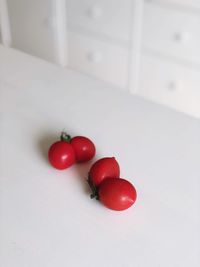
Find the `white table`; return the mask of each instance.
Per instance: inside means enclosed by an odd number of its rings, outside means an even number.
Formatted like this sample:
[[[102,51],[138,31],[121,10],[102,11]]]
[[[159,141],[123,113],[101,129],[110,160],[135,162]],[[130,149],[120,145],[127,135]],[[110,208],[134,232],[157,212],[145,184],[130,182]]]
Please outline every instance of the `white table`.
[[[200,261],[200,139],[200,121],[193,118],[111,88],[104,84],[72,71],[66,70],[13,50],[0,47],[0,266],[5,267],[111,267],[200,267]],[[90,200],[88,189],[85,179],[90,164],[78,165],[66,171],[57,171],[50,167],[46,159],[46,153],[50,145],[64,128],[73,135],[79,134],[91,137],[97,146],[97,158],[104,156],[116,156],[121,166],[121,176],[132,181],[138,190],[138,199],[136,205],[124,212],[115,212],[105,208],[95,200]]]

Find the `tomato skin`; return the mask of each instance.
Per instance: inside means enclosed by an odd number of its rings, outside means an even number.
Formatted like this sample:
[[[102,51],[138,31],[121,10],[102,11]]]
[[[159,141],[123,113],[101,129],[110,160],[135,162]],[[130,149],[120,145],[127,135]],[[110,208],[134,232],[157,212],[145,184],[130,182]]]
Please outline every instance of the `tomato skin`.
[[[137,196],[136,190],[134,186],[128,181],[124,179],[120,178],[118,179],[112,178],[108,178],[103,181],[100,185],[98,191],[99,200],[108,208],[113,210],[120,211],[127,209],[133,205],[136,200]]]
[[[89,182],[93,184],[93,186],[97,187],[104,179],[109,178],[119,178],[120,174],[120,168],[118,163],[114,157],[106,157],[100,159],[93,164],[89,172]]]
[[[69,167],[75,163],[75,155],[72,145],[64,141],[58,141],[51,145],[51,146],[48,153],[49,161],[54,168],[61,170],[65,169]]]
[[[85,162],[91,160],[95,155],[96,151],[94,143],[88,138],[83,136],[76,136],[71,139],[70,143],[72,146],[75,152],[76,157],[76,161],[79,162]]]

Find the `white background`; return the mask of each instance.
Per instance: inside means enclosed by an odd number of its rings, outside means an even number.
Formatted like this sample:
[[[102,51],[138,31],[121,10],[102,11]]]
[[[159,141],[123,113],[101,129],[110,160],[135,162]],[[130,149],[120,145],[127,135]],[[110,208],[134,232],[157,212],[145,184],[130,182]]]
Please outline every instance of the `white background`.
[[[65,266],[78,267],[102,266],[170,267],[198,267],[200,263],[199,253],[200,193],[199,165],[200,151],[200,121],[193,118],[133,96],[128,97],[126,93],[71,71],[56,67],[50,64],[15,51],[0,47],[0,208],[0,264],[4,267],[45,267]],[[97,146],[97,158],[105,156],[115,156],[121,165],[121,176],[130,180],[137,187],[138,197],[136,204],[127,211],[117,212],[106,209],[98,202],[89,198],[89,192],[85,179],[90,165],[77,165],[63,172],[54,169],[47,163],[47,152],[51,143],[55,141],[63,128],[73,135],[81,134],[90,137]]]

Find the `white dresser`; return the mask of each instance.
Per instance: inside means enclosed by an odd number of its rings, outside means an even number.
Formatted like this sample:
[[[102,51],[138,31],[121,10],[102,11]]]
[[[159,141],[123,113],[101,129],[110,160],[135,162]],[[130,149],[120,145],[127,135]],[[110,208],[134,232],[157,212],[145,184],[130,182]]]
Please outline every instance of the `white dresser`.
[[[200,28],[200,1],[192,0],[183,1],[177,0],[153,0],[149,1],[145,1],[143,17],[142,41],[140,83],[138,90],[138,94],[148,98],[159,103],[165,104],[181,111],[194,115],[200,116]]]
[[[12,46],[16,48],[59,64],[65,67],[69,67],[114,85],[132,94],[136,94],[154,101],[195,116],[200,118],[200,0],[68,0],[37,0],[33,1],[19,0],[0,0],[0,2],[8,3],[8,13],[12,42]]]
[[[132,0],[121,1],[79,0],[67,0],[67,6],[69,37],[68,51],[69,55],[69,67],[79,70],[103,80],[110,82],[133,93],[190,114],[200,117],[200,7],[200,2],[196,0],[191,1],[169,0],[149,0],[143,1],[143,4],[141,16],[133,17],[137,14],[134,10],[139,2]],[[134,52],[139,54],[139,60],[136,65],[132,66],[135,62],[132,60]],[[140,83],[136,84],[131,83],[132,78],[136,75]],[[133,30],[134,24],[138,25],[135,32]],[[138,49],[134,51],[136,46],[135,42],[139,44]],[[141,34],[137,33],[141,30]]]
[[[36,0],[32,1],[22,0],[7,0],[7,4],[9,20],[10,24],[11,42],[12,46],[16,48],[45,59],[51,61],[58,63],[58,57],[56,33],[56,23],[55,0]]]
[[[130,53],[131,28],[132,18],[132,0],[108,0],[67,0],[67,9],[69,32],[69,66],[82,71],[88,74],[91,74],[98,78],[116,85],[122,88],[128,88],[128,73]]]

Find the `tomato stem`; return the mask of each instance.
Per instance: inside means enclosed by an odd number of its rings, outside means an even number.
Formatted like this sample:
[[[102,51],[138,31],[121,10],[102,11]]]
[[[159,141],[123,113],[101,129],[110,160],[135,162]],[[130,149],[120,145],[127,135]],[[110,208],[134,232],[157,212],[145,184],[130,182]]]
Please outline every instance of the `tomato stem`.
[[[65,132],[61,132],[61,136],[60,137],[61,141],[64,141],[69,143],[71,140],[71,136],[69,135]]]
[[[90,196],[91,200],[92,199],[94,198],[98,200],[99,198],[98,194],[98,190],[96,186],[93,184],[91,179],[89,175],[88,174],[88,178],[87,181],[89,185],[92,192]]]

